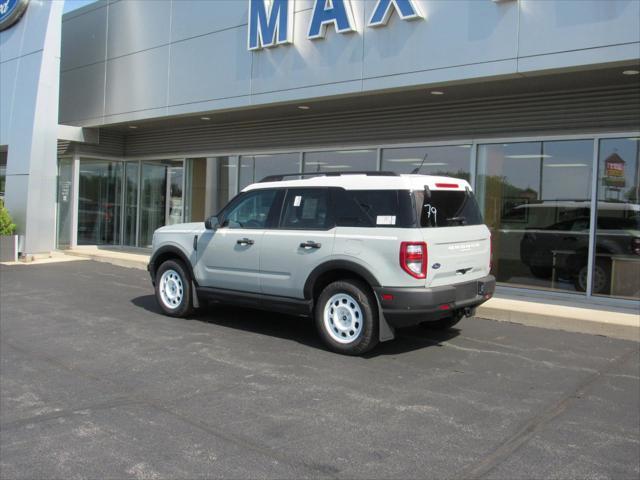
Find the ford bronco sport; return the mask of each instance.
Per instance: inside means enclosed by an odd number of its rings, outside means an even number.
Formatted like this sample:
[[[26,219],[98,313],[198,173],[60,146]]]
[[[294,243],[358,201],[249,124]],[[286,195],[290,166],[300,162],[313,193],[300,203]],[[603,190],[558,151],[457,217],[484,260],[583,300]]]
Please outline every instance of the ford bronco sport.
[[[340,353],[356,355],[370,350],[379,342],[393,339],[396,328],[424,324],[430,328],[444,329],[453,326],[464,316],[474,315],[475,307],[492,297],[496,281],[490,274],[491,240],[470,187],[465,180],[423,175],[400,175],[384,172],[273,175],[247,187],[224,207],[220,213],[204,222],[166,226],[155,231],[153,239],[153,252],[148,267],[160,307],[170,316],[185,317],[205,302],[215,302],[313,317],[321,337],[329,348]]]

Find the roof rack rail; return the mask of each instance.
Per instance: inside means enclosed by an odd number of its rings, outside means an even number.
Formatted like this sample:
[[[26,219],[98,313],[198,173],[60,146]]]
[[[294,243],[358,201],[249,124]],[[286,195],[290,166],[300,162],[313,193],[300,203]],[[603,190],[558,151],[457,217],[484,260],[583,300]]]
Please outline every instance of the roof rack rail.
[[[320,176],[332,176],[355,175],[378,176],[401,176],[397,173],[388,171],[346,171],[344,172],[318,172],[292,173],[272,175],[267,176],[258,182],[259,183],[282,181],[287,177],[297,177]]]

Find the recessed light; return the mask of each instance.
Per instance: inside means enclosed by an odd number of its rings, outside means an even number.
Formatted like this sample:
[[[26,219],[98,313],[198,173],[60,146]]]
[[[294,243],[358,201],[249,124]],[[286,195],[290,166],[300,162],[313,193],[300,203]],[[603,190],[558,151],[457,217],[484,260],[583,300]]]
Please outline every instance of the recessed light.
[[[626,70],[621,73],[624,75],[636,75],[640,74],[640,71],[636,70]]]
[[[311,107],[306,105],[301,105],[297,107],[298,109],[303,110],[310,110]]]
[[[434,90],[429,92],[431,93],[429,94],[434,95],[444,95],[444,92],[442,91]]]
[[[130,129],[137,129],[138,127],[134,125],[130,125],[129,128]]]
[[[212,118],[205,116],[201,117],[201,120],[206,121],[212,120],[210,119]]]

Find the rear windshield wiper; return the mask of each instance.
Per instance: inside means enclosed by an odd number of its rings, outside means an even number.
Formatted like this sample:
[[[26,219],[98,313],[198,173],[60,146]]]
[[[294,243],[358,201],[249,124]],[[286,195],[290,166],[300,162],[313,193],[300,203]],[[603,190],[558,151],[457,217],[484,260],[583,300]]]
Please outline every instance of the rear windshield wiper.
[[[448,223],[458,223],[462,225],[466,224],[466,217],[464,216],[457,216],[455,217],[451,217],[446,219]]]

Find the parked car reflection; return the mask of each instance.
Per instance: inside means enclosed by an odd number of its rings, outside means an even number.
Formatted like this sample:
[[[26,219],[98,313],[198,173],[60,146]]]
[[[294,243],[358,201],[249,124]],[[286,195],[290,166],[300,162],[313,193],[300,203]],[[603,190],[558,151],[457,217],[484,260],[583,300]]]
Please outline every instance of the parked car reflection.
[[[562,212],[566,216],[573,215],[570,219],[562,220],[546,226],[526,227],[520,243],[520,259],[530,270],[533,275],[539,278],[551,279],[552,285],[558,279],[563,278],[572,281],[576,290],[584,292],[587,286],[590,216],[586,202],[543,202],[541,203],[516,206],[511,214],[516,218],[523,218],[522,209],[551,209]],[[632,257],[635,261],[640,255],[640,205],[610,202],[598,202],[597,232],[595,248],[596,253],[593,280],[593,294],[609,293],[611,289],[612,258],[621,258]]]

